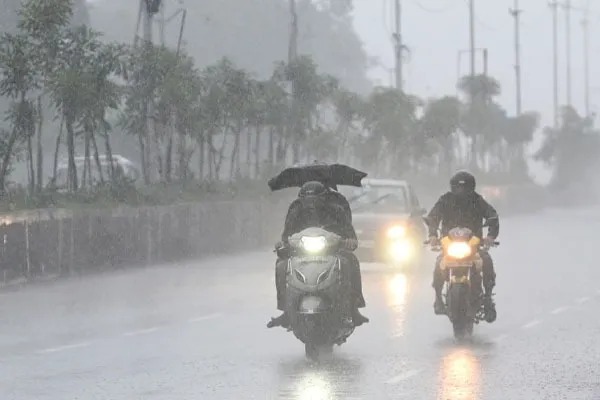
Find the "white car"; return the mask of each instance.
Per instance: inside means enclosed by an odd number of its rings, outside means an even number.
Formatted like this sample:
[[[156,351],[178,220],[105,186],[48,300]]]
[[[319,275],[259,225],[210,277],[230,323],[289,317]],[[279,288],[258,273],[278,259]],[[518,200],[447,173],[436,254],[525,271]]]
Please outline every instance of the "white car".
[[[352,209],[353,217],[353,224],[359,240],[359,246],[357,253],[360,258],[383,262],[397,266],[405,266],[418,263],[423,251],[423,242],[426,238],[426,229],[422,217],[426,211],[420,205],[417,197],[411,185],[403,180],[379,179],[363,179],[361,188],[343,187],[339,189],[347,198]]]

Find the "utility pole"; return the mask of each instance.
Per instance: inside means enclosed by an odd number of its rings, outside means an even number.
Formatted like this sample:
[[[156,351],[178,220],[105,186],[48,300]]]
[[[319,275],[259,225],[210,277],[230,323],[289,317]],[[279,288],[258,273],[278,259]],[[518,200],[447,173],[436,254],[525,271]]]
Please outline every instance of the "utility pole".
[[[474,5],[474,0],[469,0],[469,12],[470,34],[470,73],[472,80],[475,75],[475,33],[474,20],[475,16]]]
[[[509,9],[509,13],[513,16],[514,20],[515,44],[515,64],[516,90],[516,115],[518,116],[522,114],[521,73],[520,50],[520,15],[522,11],[519,7],[519,0],[514,0],[514,9]]]
[[[158,25],[159,23],[159,35],[161,46],[164,47],[166,46],[166,40],[165,33],[166,23],[165,8],[165,4],[163,3],[161,7],[160,6]]]
[[[554,0],[548,3],[552,10],[553,24],[553,68],[553,94],[554,128],[558,128],[559,123],[558,110],[558,33],[557,35],[558,27],[558,2]]]
[[[143,168],[144,178],[146,184],[150,183],[151,178],[152,152],[151,148],[152,141],[151,137],[154,126],[151,121],[154,113],[154,107],[153,103],[150,99],[146,99],[144,109],[145,139],[142,135],[139,138],[141,146],[141,160]],[[154,16],[160,11],[162,0],[140,0],[140,15],[143,19],[143,38],[144,42],[143,46],[153,46],[153,24]]]
[[[589,71],[589,1],[584,12],[584,16],[582,20],[583,35],[584,41],[583,46],[584,44],[584,97],[585,113],[586,117],[590,117],[590,94]]]
[[[563,6],[565,10],[565,23],[566,51],[566,87],[567,105],[570,106],[572,105],[571,89],[572,82],[571,75],[571,17],[571,0],[565,0],[565,4]]]
[[[288,63],[293,62],[297,57],[297,51],[298,29],[298,18],[296,8],[296,0],[289,0],[290,14],[291,19],[290,28],[290,34],[288,50]]]
[[[288,124],[289,133],[294,138],[292,144],[293,162],[296,163],[299,161],[300,151],[298,139],[300,131],[300,125],[298,120],[297,103],[297,92],[295,76],[291,76],[291,94],[290,113],[289,126]],[[296,0],[289,0],[290,14],[290,32],[288,52],[288,67],[294,63],[297,59],[298,45],[298,17],[296,7]]]
[[[395,0],[395,32],[393,36],[395,47],[394,45],[395,55],[395,88],[401,91],[403,88],[402,58],[403,45],[402,41],[401,26],[401,0]]]

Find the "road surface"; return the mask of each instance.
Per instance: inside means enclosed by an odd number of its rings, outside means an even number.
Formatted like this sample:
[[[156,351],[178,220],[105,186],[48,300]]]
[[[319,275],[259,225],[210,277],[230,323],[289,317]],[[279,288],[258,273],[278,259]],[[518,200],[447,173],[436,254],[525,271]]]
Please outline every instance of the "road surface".
[[[266,329],[265,324],[274,312],[273,254],[267,251],[59,282],[0,294],[0,399],[46,400],[91,399],[444,399],[460,400],[497,399],[600,399],[600,266],[597,260],[600,209],[584,212],[552,211],[502,221],[501,246],[492,253],[497,265],[497,322],[477,326],[472,344],[455,344],[447,318],[433,315],[429,264],[422,273],[402,274],[369,264],[362,273],[368,306],[364,311],[372,322],[358,329],[345,345],[335,349],[333,359],[312,365],[304,357],[303,345],[282,329]]]

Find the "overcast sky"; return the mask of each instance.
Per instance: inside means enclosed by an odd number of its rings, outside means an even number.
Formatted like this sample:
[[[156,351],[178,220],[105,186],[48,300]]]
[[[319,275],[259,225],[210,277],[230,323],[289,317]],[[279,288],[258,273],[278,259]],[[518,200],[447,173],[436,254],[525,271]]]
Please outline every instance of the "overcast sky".
[[[403,12],[403,39],[412,52],[404,65],[406,90],[422,96],[436,96],[456,92],[455,85],[457,78],[457,50],[469,48],[468,9],[467,0],[401,0]],[[520,0],[520,7],[523,11],[521,29],[523,98],[523,110],[533,109],[542,112],[544,123],[550,124],[552,120],[552,22],[551,11],[546,0]],[[514,47],[514,21],[507,11],[514,5],[514,0],[475,0],[476,20],[476,47],[489,48],[489,73],[501,81],[503,91],[500,102],[513,114],[515,108]],[[368,53],[379,58],[389,68],[394,66],[392,45],[390,37],[393,27],[393,0],[355,0],[355,26],[363,39]],[[582,12],[572,11],[572,100],[574,105],[583,112],[584,106],[583,83]],[[560,97],[561,103],[566,102],[566,67],[565,58],[566,40],[564,35],[565,15],[562,9],[559,14],[559,61]],[[598,65],[600,42],[595,40],[599,32],[598,0],[591,1],[590,48],[590,70],[594,71]],[[373,78],[389,85],[391,75],[381,67],[370,72]],[[593,109],[600,107],[600,90],[593,88],[591,101]],[[469,71],[468,54],[463,54],[461,69],[463,74]],[[573,6],[584,8],[588,0],[572,0]],[[600,82],[591,75],[591,87],[600,87]],[[481,73],[483,64],[480,57],[478,64]]]
[[[468,0],[402,0],[402,31],[404,43],[410,48],[410,55],[404,65],[404,83],[406,91],[425,97],[456,93],[458,50],[469,49]],[[552,85],[552,14],[547,0],[520,0],[521,18],[522,101],[524,110],[535,110],[541,112],[542,126],[552,125],[553,90]],[[489,74],[498,79],[503,87],[500,101],[511,114],[515,112],[514,37],[514,20],[509,14],[509,8],[514,7],[514,0],[475,0],[476,23],[475,27],[476,47],[489,49]],[[355,0],[355,26],[363,40],[368,53],[379,58],[384,66],[392,68],[394,64],[393,48],[391,40],[394,0]],[[599,0],[572,0],[572,6],[582,9],[590,2],[590,64],[591,106],[592,112],[598,112],[600,105],[600,80],[593,74],[600,64],[600,42],[599,38],[600,8]],[[571,14],[572,60],[572,103],[580,112],[584,113],[582,12],[574,10]],[[566,104],[566,40],[565,35],[566,15],[561,8],[559,12],[559,94],[560,104]],[[391,84],[390,72],[380,67],[372,69],[370,76],[384,84]],[[549,177],[548,171],[538,165],[532,165],[532,174],[541,181],[546,181]],[[462,75],[469,72],[468,54],[463,54],[461,65]],[[539,132],[531,148],[537,147],[541,138]],[[478,58],[478,73],[483,71],[482,59]]]

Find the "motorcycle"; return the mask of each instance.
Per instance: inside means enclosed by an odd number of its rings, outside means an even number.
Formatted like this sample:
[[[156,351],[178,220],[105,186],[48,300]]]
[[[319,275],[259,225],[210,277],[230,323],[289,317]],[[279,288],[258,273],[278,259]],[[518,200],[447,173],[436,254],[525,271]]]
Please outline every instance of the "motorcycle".
[[[277,249],[278,253],[283,252],[289,256],[286,277],[286,297],[285,308],[290,320],[289,330],[293,331],[296,338],[305,344],[305,353],[308,358],[316,361],[321,353],[331,353],[335,344],[342,345],[355,329],[351,318],[350,283],[348,279],[343,279],[341,262],[338,252],[345,243],[340,236],[320,228],[312,227],[293,235],[288,239],[289,246]]]
[[[476,237],[470,229],[459,227],[449,231],[447,236],[443,237],[439,246],[432,246],[432,250],[441,252],[440,268],[446,275],[444,294],[447,315],[453,326],[454,337],[460,340],[472,335],[474,325],[485,319],[483,300],[482,273],[483,262],[479,254],[479,250],[489,250],[486,246],[482,245],[480,238]],[[474,273],[479,275],[479,285],[473,284]],[[492,246],[497,246],[500,242],[494,242]]]

